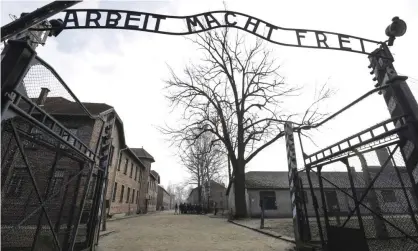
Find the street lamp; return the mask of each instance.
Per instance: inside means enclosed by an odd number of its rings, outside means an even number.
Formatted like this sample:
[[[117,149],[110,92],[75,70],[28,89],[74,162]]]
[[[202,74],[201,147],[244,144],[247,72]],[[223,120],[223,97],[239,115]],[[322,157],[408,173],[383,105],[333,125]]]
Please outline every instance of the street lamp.
[[[406,33],[407,27],[406,22],[401,19],[398,17],[394,17],[392,20],[392,24],[391,24],[386,28],[385,32],[388,37],[389,35],[388,46],[392,46],[396,37],[398,37],[402,36]]]

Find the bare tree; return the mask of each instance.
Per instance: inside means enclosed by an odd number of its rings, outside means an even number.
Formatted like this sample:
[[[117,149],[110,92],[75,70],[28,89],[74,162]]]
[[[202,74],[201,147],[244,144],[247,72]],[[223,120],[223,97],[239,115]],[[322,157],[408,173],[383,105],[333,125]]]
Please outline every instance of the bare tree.
[[[198,185],[198,203],[202,204],[202,188],[205,183],[209,184],[211,180],[217,180],[222,179],[222,174],[221,169],[224,168],[224,164],[225,154],[221,150],[219,144],[214,144],[215,138],[211,133],[203,133],[194,141],[192,145],[190,141],[180,153],[180,158],[182,163],[191,176],[189,181]]]
[[[188,188],[187,190],[188,183],[186,182],[179,182],[181,183],[173,184],[169,183],[167,190],[170,194],[174,195],[174,202],[178,204],[185,201],[187,199],[188,193]]]
[[[231,162],[235,192],[235,217],[246,217],[245,188],[245,166],[261,151],[280,138],[284,136],[284,123],[292,121],[295,131],[309,129],[326,115],[319,111],[319,103],[330,96],[331,92],[324,85],[316,94],[315,100],[302,114],[287,112],[284,108],[285,98],[299,96],[301,88],[289,84],[278,74],[279,66],[273,57],[272,52],[265,47],[262,40],[258,39],[250,45],[244,42],[244,37],[238,32],[234,35],[227,29],[198,34],[196,38],[190,39],[203,53],[203,57],[199,63],[190,64],[185,67],[183,76],[179,76],[171,69],[171,77],[166,83],[167,96],[173,107],[180,108],[183,112],[183,124],[173,128],[168,126],[162,131],[169,135],[173,141],[180,145],[192,146],[203,135],[209,133],[213,136],[212,145],[221,143]]]

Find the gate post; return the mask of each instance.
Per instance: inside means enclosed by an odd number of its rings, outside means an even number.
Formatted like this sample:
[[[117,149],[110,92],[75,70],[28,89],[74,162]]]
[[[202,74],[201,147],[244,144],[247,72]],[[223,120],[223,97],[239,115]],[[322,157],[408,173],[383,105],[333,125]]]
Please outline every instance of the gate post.
[[[293,133],[293,128],[291,122],[286,122],[284,126],[286,145],[288,161],[289,175],[289,184],[291,200],[291,206],[293,221],[295,238],[296,246],[299,250],[303,250],[303,242],[307,240],[310,236],[309,229],[306,218],[308,216],[303,214],[303,209],[301,196],[303,196],[301,189],[301,183],[302,181],[299,176],[297,171],[297,167],[295,147]]]
[[[5,117],[5,114],[11,101],[11,97],[9,96],[13,90],[15,90],[21,83],[23,78],[26,74],[29,69],[30,64],[35,57],[36,53],[30,46],[26,41],[9,40],[2,54],[1,65],[1,113],[2,121]]]
[[[371,74],[375,74],[374,80],[378,80],[377,86],[384,86],[388,85],[389,87],[382,91],[383,96],[387,105],[390,114],[392,118],[404,115],[407,116],[404,122],[405,122],[406,128],[398,133],[398,135],[401,141],[399,145],[409,176],[414,188],[416,198],[418,194],[418,138],[418,105],[413,95],[406,82],[407,77],[398,75],[392,63],[394,60],[392,55],[387,45],[384,42],[381,47],[375,50],[369,57],[370,63],[369,68],[372,68]],[[396,127],[400,126],[398,123],[394,125]]]

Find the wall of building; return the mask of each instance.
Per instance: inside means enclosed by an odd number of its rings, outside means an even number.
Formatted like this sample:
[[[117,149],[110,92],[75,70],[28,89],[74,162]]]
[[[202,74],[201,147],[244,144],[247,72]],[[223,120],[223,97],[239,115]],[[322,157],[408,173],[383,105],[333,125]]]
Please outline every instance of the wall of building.
[[[191,204],[199,204],[198,197],[198,193],[199,189],[198,188],[194,188],[196,189],[193,189],[190,193],[188,197],[187,202]]]
[[[256,189],[248,189],[249,200],[250,204],[249,209],[249,215],[252,217],[260,217],[261,211],[259,204],[260,196],[260,191],[275,191],[277,208],[276,210],[265,210],[265,217],[292,217],[290,194],[289,190],[285,189],[266,190]],[[385,201],[382,195],[382,189],[375,189],[379,205],[383,214],[405,214],[405,208],[398,205],[406,205],[407,202],[402,189],[392,189],[396,196],[396,201],[392,202],[385,202]],[[331,192],[336,192],[338,202],[339,212],[340,215],[347,215],[355,206],[354,201],[348,196],[342,192],[335,189],[324,189],[324,193]],[[310,191],[308,191],[304,200],[307,200],[306,207],[309,217],[314,217],[315,213],[312,201],[312,197]],[[318,206],[322,208],[321,194],[319,189],[314,189],[314,193],[318,201]],[[363,215],[371,215],[370,211],[361,205],[360,210]],[[369,207],[373,208],[370,201],[367,200],[362,202]],[[410,188],[407,192],[409,197],[412,198]],[[351,190],[345,189],[347,193],[351,194]],[[333,212],[329,212],[329,216],[333,216]],[[412,208],[416,209],[416,205],[414,203]],[[359,197],[361,190],[357,192]],[[330,208],[329,204],[326,208]],[[338,213],[334,213],[335,216]]]
[[[164,191],[162,187],[159,184],[157,187],[157,206],[156,204],[157,210],[161,210],[161,209],[163,205],[163,191]]]
[[[265,210],[265,217],[291,217],[292,214],[290,200],[290,192],[287,190],[272,190],[250,189],[246,189],[249,197],[249,203],[248,212],[251,217],[260,217],[261,213],[260,202],[260,191],[275,191],[276,196],[276,200],[277,210]]]
[[[158,185],[157,200],[157,210],[169,210],[170,208],[170,193],[169,195],[162,186]]]
[[[119,126],[115,124],[115,125],[112,130],[112,142],[113,150],[111,156],[111,160],[109,166],[108,178],[108,182],[106,194],[106,198],[109,202],[110,206],[107,210],[107,214],[114,214],[115,211],[118,211],[117,206],[112,200],[112,198],[114,187],[116,181],[117,171],[120,159],[120,150],[124,147],[119,136],[120,130]]]
[[[145,166],[145,170],[144,168],[142,173],[141,171],[140,189],[139,200],[139,209],[141,213],[145,213],[147,212],[148,200],[148,184],[150,179],[150,175],[151,163],[149,160],[145,159],[141,159],[142,162]]]
[[[117,165],[112,168],[116,168],[114,183],[112,185],[112,191],[107,190],[113,195],[108,197],[111,201],[110,210],[109,214],[118,214],[123,213],[128,214],[139,213],[139,202],[138,198],[140,191],[140,182],[141,166],[139,162],[130,154],[125,149],[120,156],[120,160]]]
[[[210,199],[212,202],[216,203],[216,207],[219,209],[223,209],[226,208],[227,203],[226,194],[226,188],[223,186],[215,182],[211,182]]]
[[[235,201],[235,197],[234,184],[232,184],[230,188],[229,193],[226,200],[227,200],[227,207],[229,212],[233,215],[235,215],[236,210]],[[246,205],[247,209],[247,214],[249,217],[249,210],[248,210],[250,206],[250,201],[248,191],[247,193],[247,189],[245,192]]]
[[[157,207],[157,203],[158,187],[158,183],[156,179],[152,176],[150,174],[149,182],[148,193],[147,208],[147,212],[152,212],[156,211]]]
[[[171,199],[171,195],[165,191],[163,191],[163,202],[164,210],[168,210],[172,209],[170,207],[171,203],[170,205]]]

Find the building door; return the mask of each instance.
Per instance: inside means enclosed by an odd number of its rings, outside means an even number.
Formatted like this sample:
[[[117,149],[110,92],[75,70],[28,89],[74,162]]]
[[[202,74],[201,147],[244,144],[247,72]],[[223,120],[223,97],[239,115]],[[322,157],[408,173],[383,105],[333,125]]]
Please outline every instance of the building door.
[[[325,193],[326,197],[326,201],[328,210],[330,212],[338,212],[340,211],[339,202],[338,204],[338,199],[336,191],[326,191]]]

